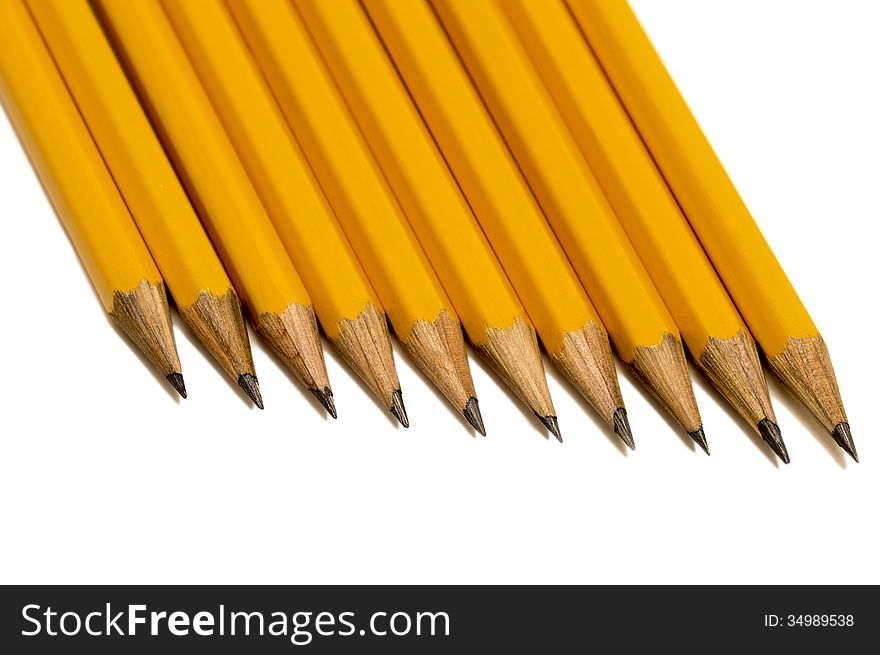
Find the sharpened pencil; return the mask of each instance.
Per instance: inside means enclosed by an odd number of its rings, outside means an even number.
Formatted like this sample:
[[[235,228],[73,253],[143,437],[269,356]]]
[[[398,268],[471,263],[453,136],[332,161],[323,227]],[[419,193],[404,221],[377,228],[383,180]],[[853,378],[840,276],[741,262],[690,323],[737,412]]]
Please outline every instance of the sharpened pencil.
[[[0,99],[50,199],[74,246],[105,309],[116,324],[162,374],[183,398],[187,396],[175,344],[164,282],[116,187],[112,178],[39,32],[22,0],[5,0],[0,8]]]

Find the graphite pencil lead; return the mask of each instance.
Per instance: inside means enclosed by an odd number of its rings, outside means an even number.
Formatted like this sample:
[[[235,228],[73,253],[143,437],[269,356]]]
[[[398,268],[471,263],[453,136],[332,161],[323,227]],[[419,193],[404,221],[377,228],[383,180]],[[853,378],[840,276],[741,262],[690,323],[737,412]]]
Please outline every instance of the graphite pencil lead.
[[[696,430],[692,431],[688,433],[691,438],[705,451],[708,456],[710,453],[702,425]]]
[[[390,411],[397,419],[404,428],[409,428],[409,421],[403,401],[401,389],[397,389],[392,392],[392,403],[390,409]]]
[[[463,415],[467,420],[482,436],[486,436],[486,433],[477,398],[475,397],[471,397],[463,410]]]
[[[180,395],[182,398],[187,399],[187,393],[183,377],[181,373],[172,373],[166,376],[166,377],[169,382]]]
[[[259,384],[257,379],[254,375],[248,374],[241,374],[238,379],[238,385],[248,396],[259,409],[264,409],[263,402],[261,396]]]
[[[614,431],[619,437],[631,450],[635,450],[635,446],[626,410],[625,408],[621,407],[616,409],[613,415],[613,419]]]
[[[765,417],[758,424],[758,430],[763,439],[774,452],[785,464],[789,464],[790,460],[787,449],[781,436],[781,431],[777,424]]]
[[[539,419],[561,444],[563,441],[559,426],[557,417],[552,415],[544,416],[537,415]]]
[[[335,419],[337,418],[337,413],[332,392],[329,387],[324,387],[324,390],[314,389],[310,389],[311,393],[315,396],[330,415]]]
[[[835,426],[832,432],[832,436],[838,445],[842,448],[858,463],[859,459],[852,437],[849,424],[845,422],[841,422]]]

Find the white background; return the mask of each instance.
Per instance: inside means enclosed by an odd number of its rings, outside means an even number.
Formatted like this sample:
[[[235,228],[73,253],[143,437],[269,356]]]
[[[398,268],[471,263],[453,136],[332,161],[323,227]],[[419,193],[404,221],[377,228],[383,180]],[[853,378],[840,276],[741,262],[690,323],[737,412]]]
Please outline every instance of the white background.
[[[707,457],[674,431],[624,373],[620,376],[638,448],[623,454],[553,370],[547,369],[566,444],[549,440],[473,357],[472,367],[489,437],[473,438],[398,349],[398,367],[413,428],[398,430],[326,348],[340,419],[329,421],[255,340],[255,360],[267,410],[252,410],[178,324],[177,338],[190,398],[179,403],[110,325],[4,116],[0,122],[0,277],[3,282],[0,395],[0,581],[7,583],[510,583],[515,582],[880,583],[878,527],[877,356],[862,349],[876,343],[880,156],[877,2],[640,0],[633,5],[829,344],[863,464],[855,466],[770,380],[777,413],[793,462],[785,468],[741,425],[698,375],[694,382],[713,456]]]

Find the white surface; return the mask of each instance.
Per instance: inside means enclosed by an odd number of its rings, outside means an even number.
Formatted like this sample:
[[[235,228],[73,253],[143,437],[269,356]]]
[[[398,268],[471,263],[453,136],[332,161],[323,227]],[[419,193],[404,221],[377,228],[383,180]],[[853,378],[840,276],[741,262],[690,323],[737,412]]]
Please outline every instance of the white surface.
[[[398,367],[413,428],[397,429],[326,347],[340,419],[328,422],[256,341],[255,358],[267,410],[251,410],[178,324],[177,338],[190,398],[179,404],[110,326],[6,121],[0,117],[0,279],[4,280],[0,430],[0,582],[181,583],[720,582],[880,582],[876,504],[880,488],[875,359],[862,356],[860,342],[876,341],[876,309],[880,99],[876,83],[880,6],[869,2],[639,0],[634,6],[831,347],[862,464],[854,465],[771,381],[777,415],[793,460],[784,468],[736,422],[699,377],[696,390],[712,452],[709,459],[676,433],[623,373],[621,380],[639,450],[625,456],[548,366],[550,382],[566,443],[549,440],[472,357],[473,373],[490,437],[472,438],[398,350]],[[44,297],[56,303],[58,321],[45,320]],[[797,224],[815,227],[790,240],[785,233]]]

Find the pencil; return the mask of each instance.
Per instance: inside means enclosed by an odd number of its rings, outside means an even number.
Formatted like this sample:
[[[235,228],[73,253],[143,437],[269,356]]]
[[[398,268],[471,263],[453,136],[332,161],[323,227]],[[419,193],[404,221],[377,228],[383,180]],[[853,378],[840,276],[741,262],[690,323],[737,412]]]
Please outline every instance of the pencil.
[[[388,2],[367,0],[363,3],[421,113],[533,323],[540,338],[552,361],[606,422],[632,448],[632,440],[605,328],[546,222],[519,171],[427,4],[422,2]]]
[[[405,219],[357,127],[339,95],[293,6],[285,0],[262,0],[258,2],[236,1],[228,3],[276,98],[385,309],[399,338],[418,366],[449,401],[480,432],[484,428],[472,382],[459,319]]]
[[[784,462],[790,461],[777,424],[754,342],[744,323],[622,107],[563,3],[538,0],[498,3],[508,17],[594,173],[682,333],[683,338],[695,361],[725,398]]]
[[[295,2],[302,16],[412,227],[460,317],[466,333],[476,349],[531,412],[545,422],[556,416],[533,328],[439,152],[366,17],[355,0],[330,3],[310,0]]]
[[[604,323],[620,357],[696,443],[708,452],[702,422],[695,400],[679,331],[638,257],[619,224],[602,191],[533,70],[498,6],[491,2],[472,3],[458,0],[437,0],[432,2],[443,24],[525,176],[561,244]]]
[[[255,323],[258,332],[305,387],[312,392],[330,414],[335,417],[336,411],[327,375],[311,301],[259,200],[228,138],[160,5],[154,0],[136,0],[125,3],[103,1],[96,3],[100,16],[162,139],[208,231],[212,241]]]
[[[186,392],[174,339],[164,282],[139,233],[37,29],[22,0],[5,0],[0,6],[0,99],[50,199],[76,250],[105,309],[115,323],[185,399]],[[51,309],[51,296],[45,300]]]
[[[86,0],[28,0],[27,5],[145,241],[154,258],[184,321],[215,359],[259,408],[263,406],[239,300],[145,114]]]
[[[569,5],[602,66],[696,234],[774,372],[848,454],[859,461],[826,345],[804,306],[631,10],[624,0],[572,0]]]
[[[285,121],[272,97],[231,16],[222,2],[163,2],[163,6],[223,124],[313,302],[318,320],[328,338],[386,409],[390,410],[405,427],[408,423],[393,356],[385,314]]]

